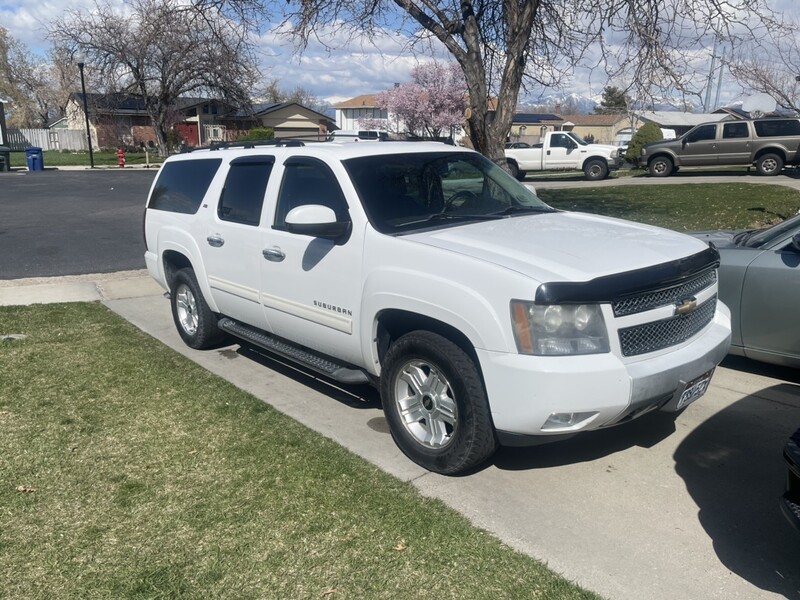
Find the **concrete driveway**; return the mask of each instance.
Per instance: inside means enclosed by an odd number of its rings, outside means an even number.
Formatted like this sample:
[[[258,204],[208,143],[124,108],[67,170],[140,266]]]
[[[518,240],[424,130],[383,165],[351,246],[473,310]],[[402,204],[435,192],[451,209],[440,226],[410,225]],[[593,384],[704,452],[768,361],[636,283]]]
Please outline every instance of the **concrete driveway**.
[[[626,426],[587,434],[564,442],[527,449],[501,449],[490,464],[468,476],[450,478],[426,472],[405,458],[390,439],[375,390],[367,388],[338,388],[239,345],[200,353],[184,346],[173,327],[168,301],[157,295],[133,299],[105,299],[111,309],[182,354],[401,479],[409,481],[425,495],[438,498],[513,547],[540,560],[572,580],[613,600],[632,600],[800,598],[800,536],[784,520],[777,506],[786,475],[781,450],[790,434],[800,426],[800,372],[731,359],[718,369],[709,392],[675,420],[666,414],[649,415]]]

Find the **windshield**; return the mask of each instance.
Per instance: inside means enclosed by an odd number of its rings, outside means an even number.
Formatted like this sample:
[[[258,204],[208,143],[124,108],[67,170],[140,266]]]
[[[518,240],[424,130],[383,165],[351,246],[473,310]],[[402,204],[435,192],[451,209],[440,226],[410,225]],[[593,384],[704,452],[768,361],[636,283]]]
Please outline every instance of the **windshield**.
[[[553,211],[530,190],[522,185],[502,169],[482,156],[472,152],[427,152],[363,157],[346,160],[344,164],[353,182],[372,225],[379,231],[385,233],[406,233],[429,227],[483,220],[505,218],[528,213]]]
[[[743,241],[746,246],[755,248],[763,246],[788,234],[790,234],[795,230],[800,229],[800,215],[799,214],[767,229],[754,232]]]
[[[568,135],[573,139],[580,145],[589,145],[589,143],[585,141],[582,137],[573,132],[567,132],[567,136]]]

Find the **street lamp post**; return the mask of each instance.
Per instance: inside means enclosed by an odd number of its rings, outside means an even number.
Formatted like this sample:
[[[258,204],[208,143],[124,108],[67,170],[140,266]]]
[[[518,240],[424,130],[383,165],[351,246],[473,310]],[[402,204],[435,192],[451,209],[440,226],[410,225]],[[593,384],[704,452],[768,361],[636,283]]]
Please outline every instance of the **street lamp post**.
[[[77,64],[79,68],[80,73],[85,123],[88,144],[90,164],[90,168],[94,168],[94,163],[92,142],[89,122],[88,107],[85,84],[84,74],[85,58],[81,55],[76,59],[78,60]]]

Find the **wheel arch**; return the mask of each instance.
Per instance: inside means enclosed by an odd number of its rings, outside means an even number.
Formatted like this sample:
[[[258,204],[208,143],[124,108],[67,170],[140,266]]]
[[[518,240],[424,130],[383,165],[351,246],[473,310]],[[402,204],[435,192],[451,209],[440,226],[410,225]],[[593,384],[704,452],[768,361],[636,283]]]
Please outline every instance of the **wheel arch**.
[[[160,260],[160,265],[167,288],[171,291],[176,273],[182,269],[186,268],[190,268],[194,270],[197,281],[206,302],[213,312],[219,312],[218,308],[214,300],[202,262],[199,258],[193,260],[191,251],[187,248],[183,246],[175,244],[170,244],[161,249]]]
[[[666,158],[670,160],[674,166],[681,166],[679,160],[677,156],[665,151],[660,151],[648,157],[647,163],[648,169],[652,162],[658,158]]]
[[[786,152],[783,148],[779,147],[768,147],[759,149],[753,157],[753,162],[755,162],[760,158],[766,154],[774,154],[779,156],[783,161],[785,165],[787,161],[787,157]]]

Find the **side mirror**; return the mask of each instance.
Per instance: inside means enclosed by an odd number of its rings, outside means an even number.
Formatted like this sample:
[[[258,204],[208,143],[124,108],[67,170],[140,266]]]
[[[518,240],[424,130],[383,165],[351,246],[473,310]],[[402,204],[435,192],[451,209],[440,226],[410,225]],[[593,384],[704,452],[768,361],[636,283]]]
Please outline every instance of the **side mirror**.
[[[796,233],[792,238],[790,245],[791,248],[797,252],[800,253],[800,233]]]
[[[335,212],[327,206],[313,204],[296,207],[289,212],[285,219],[286,229],[292,233],[334,240],[342,238],[349,232],[351,225],[351,220],[338,221]]]

